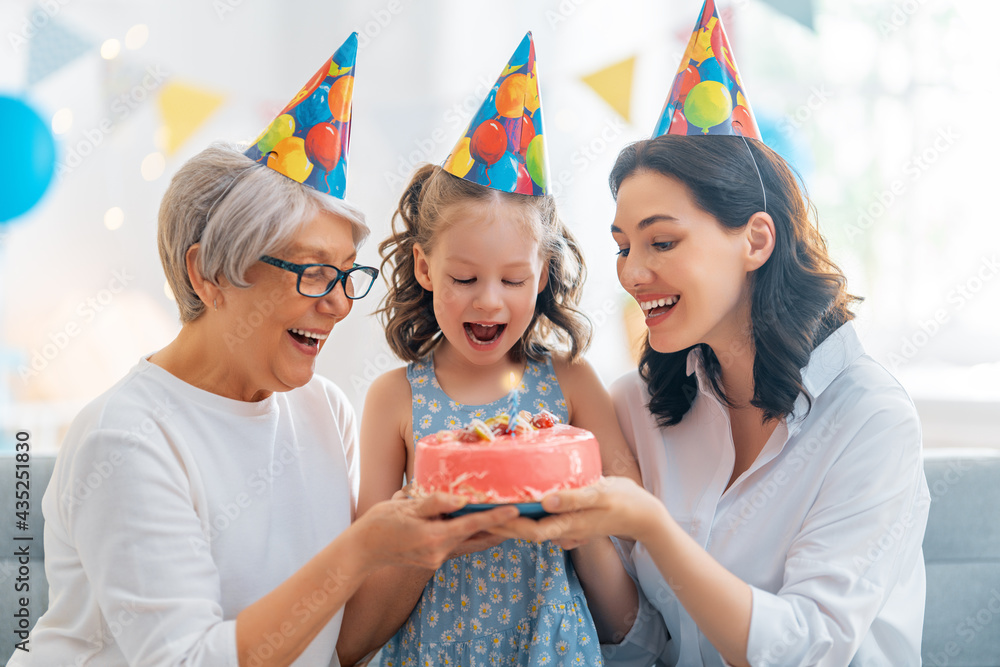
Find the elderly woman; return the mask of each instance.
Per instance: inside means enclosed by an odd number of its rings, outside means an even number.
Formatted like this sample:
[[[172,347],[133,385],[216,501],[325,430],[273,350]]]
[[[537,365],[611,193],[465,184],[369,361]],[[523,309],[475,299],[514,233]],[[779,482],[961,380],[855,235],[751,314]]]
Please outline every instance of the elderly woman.
[[[220,143],[202,151],[179,170],[165,194],[159,218],[159,247],[164,269],[179,306],[183,327],[174,341],[142,360],[117,384],[81,411],[68,433],[44,499],[46,564],[52,603],[33,631],[30,653],[17,651],[10,664],[18,667],[68,665],[339,665],[335,651],[344,603],[374,569],[388,564],[437,568],[464,539],[517,513],[511,507],[442,522],[439,516],[463,504],[450,497],[382,502],[352,524],[359,480],[355,416],[341,389],[313,373],[316,359],[334,327],[368,291],[378,271],[354,264],[358,245],[368,233],[362,214],[350,204],[304,186]]]

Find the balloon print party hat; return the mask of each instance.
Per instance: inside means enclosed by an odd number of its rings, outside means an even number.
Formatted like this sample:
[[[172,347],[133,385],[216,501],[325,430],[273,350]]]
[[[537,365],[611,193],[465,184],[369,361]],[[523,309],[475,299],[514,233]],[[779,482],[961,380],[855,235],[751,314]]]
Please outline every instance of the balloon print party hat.
[[[748,102],[741,78],[720,16],[713,0],[705,0],[700,16],[685,51],[668,97],[652,138],[667,134],[696,135],[718,134],[743,136],[760,140],[761,136]]]
[[[544,145],[542,114],[533,40],[529,31],[519,45],[477,113],[443,165],[444,170],[463,179],[505,192],[532,195],[546,195],[550,193],[547,158]]]
[[[343,199],[346,186],[355,65],[359,38],[355,31],[311,78],[245,153],[249,157],[294,180],[324,193]]]

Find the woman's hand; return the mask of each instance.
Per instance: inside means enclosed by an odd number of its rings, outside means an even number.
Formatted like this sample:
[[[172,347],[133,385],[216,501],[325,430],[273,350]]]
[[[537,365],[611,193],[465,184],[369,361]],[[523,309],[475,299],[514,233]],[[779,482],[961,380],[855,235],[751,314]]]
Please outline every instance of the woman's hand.
[[[663,520],[666,510],[660,501],[632,480],[624,477],[605,477],[589,487],[553,493],[542,499],[542,507],[554,515],[538,520],[518,518],[489,530],[492,534],[535,541],[551,540],[566,548],[574,548],[594,538],[612,535],[640,541]]]
[[[370,567],[395,566],[411,566],[434,570],[455,553],[468,553],[462,550],[482,543],[499,541],[494,535],[484,539],[483,533],[518,516],[515,507],[502,507],[450,519],[443,516],[464,506],[467,502],[459,497],[438,493],[422,499],[395,499],[378,503],[371,508],[351,526],[359,531]]]

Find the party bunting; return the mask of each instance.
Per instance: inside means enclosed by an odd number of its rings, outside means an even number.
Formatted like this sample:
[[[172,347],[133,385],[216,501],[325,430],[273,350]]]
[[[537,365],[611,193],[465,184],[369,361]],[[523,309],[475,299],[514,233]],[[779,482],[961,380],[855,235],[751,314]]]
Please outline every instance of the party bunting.
[[[802,25],[812,30],[815,30],[815,9],[813,0],[763,0],[764,3],[791,18]]]
[[[165,150],[168,156],[174,154],[226,99],[222,95],[178,81],[170,81],[164,85],[157,102],[166,128],[166,141]]]
[[[761,136],[746,96],[745,90],[721,18],[713,0],[706,0],[682,59],[670,92],[652,136],[656,137],[665,134],[704,135],[710,134],[739,135],[760,140]]]
[[[80,35],[57,18],[48,16],[42,9],[36,6],[32,10],[32,15],[41,14],[49,20],[28,40],[27,73],[27,85],[32,86],[75,60],[89,51],[96,49],[96,42]]]
[[[358,45],[358,33],[352,33],[336,52],[320,68],[255,141],[245,153],[249,157],[298,182],[335,197],[343,198],[346,187],[355,68]]]
[[[634,68],[636,57],[633,56],[581,78],[589,86],[629,123],[631,121],[630,114],[631,97]]]
[[[505,192],[538,195],[549,194],[548,164],[544,144],[542,113],[532,34],[527,32],[469,125],[443,165],[444,170],[463,179]]]

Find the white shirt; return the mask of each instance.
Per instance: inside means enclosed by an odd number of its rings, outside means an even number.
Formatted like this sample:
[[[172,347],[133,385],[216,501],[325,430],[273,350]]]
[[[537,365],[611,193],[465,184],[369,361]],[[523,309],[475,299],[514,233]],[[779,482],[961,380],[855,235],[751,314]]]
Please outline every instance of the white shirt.
[[[143,359],[127,376],[82,411],[70,427],[42,502],[45,524],[45,566],[50,588],[50,606],[31,633],[29,653],[15,651],[11,667],[170,665],[225,667],[238,665],[235,634],[236,614],[283,582],[350,525],[356,503],[358,479],[356,425],[352,408],[343,393],[329,381],[315,376],[306,386],[253,403],[231,400],[196,388]],[[343,612],[337,613],[294,664],[302,666],[339,665],[335,649]]]
[[[735,461],[728,410],[711,392],[698,350],[688,353],[688,374],[697,373],[699,392],[691,408],[679,424],[661,429],[647,408],[650,394],[637,372],[623,377],[611,388],[620,422],[639,463],[646,489],[661,499],[675,520],[717,561],[752,587],[752,608],[747,657],[751,665],[900,666],[919,665],[925,594],[925,574],[921,548],[930,500],[921,462],[921,433],[915,409],[906,392],[888,372],[865,354],[850,322],[833,333],[815,349],[801,377],[813,401],[810,412],[801,393],[790,416],[779,424],[752,466],[726,489]],[[645,663],[723,666],[724,662],[667,585],[642,543],[632,549],[630,567],[654,613],[642,614],[624,644],[646,649]]]

